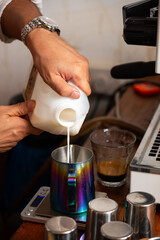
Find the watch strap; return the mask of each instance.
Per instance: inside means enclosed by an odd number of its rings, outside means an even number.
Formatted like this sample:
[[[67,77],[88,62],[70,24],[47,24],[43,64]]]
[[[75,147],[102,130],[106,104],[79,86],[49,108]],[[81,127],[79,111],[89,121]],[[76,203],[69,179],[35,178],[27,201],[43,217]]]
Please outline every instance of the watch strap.
[[[52,25],[48,23],[46,23],[41,20],[41,16],[37,17],[32,20],[27,24],[24,26],[21,32],[21,39],[24,43],[25,45],[25,40],[27,36],[30,32],[36,28],[43,28],[52,32],[56,31],[58,35],[60,35],[60,31],[57,24],[55,22],[54,26],[52,23]]]

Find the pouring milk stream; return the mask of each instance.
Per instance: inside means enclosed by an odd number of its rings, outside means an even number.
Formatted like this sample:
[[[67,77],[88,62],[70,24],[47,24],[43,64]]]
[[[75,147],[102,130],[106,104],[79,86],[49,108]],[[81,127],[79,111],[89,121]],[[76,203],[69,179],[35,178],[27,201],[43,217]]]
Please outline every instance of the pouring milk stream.
[[[89,110],[89,102],[87,97],[85,93],[71,82],[67,83],[73,85],[80,91],[80,95],[79,99],[72,99],[67,97],[63,97],[58,94],[49,86],[45,83],[36,69],[35,66],[33,66],[25,89],[24,96],[26,100],[31,99],[36,100],[36,105],[32,113],[28,115],[33,126],[47,132],[58,135],[67,135],[67,155],[68,163],[70,158],[69,149],[70,136],[76,135],[79,131]]]
[[[70,163],[71,161],[70,145],[70,127],[75,123],[76,117],[76,112],[72,109],[68,109],[70,108],[63,110],[61,113],[59,118],[60,120],[61,125],[67,128],[67,162]]]

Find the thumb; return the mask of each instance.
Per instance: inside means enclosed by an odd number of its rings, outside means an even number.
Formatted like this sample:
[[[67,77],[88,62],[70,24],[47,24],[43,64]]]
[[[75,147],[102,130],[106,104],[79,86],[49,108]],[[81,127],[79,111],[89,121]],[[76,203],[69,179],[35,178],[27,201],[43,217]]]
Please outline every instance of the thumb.
[[[28,100],[28,101],[20,103],[13,105],[12,106],[12,113],[11,111],[10,115],[15,116],[22,116],[27,114],[33,111],[34,108],[36,103],[34,100]]]

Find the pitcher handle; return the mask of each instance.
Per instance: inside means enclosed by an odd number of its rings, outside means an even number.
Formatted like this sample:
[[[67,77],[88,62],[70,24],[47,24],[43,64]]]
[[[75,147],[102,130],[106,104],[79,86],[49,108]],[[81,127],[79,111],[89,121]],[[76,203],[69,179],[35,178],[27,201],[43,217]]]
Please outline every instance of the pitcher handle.
[[[75,170],[74,168],[70,168],[68,171],[68,208],[69,208],[68,210],[72,212],[74,212],[78,209],[75,208],[77,208],[76,199],[76,175]]]

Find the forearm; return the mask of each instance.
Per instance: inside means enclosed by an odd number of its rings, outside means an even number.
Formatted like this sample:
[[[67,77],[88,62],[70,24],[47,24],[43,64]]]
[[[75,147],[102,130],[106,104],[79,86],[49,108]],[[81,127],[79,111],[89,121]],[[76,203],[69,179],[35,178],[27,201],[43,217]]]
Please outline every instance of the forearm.
[[[40,12],[39,10],[35,4],[34,4],[29,0],[13,0],[12,2],[8,4],[6,8],[4,10],[1,19],[1,24],[3,33],[7,36],[11,38],[13,38],[21,40],[21,31],[25,24],[26,24],[34,18],[42,14]]]

